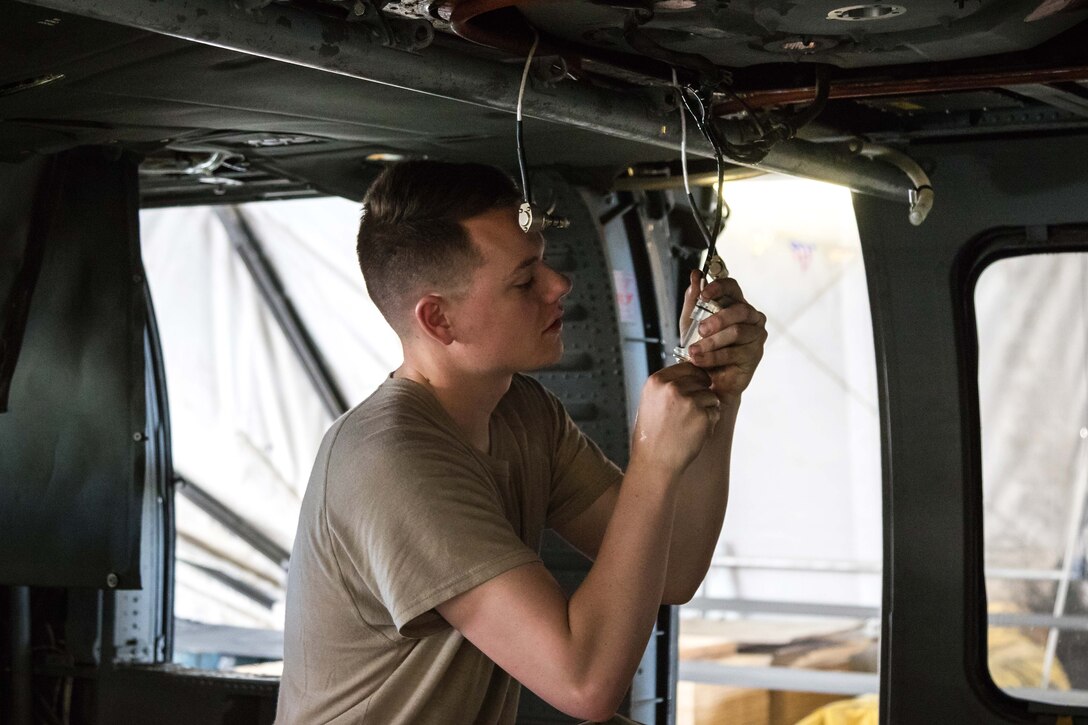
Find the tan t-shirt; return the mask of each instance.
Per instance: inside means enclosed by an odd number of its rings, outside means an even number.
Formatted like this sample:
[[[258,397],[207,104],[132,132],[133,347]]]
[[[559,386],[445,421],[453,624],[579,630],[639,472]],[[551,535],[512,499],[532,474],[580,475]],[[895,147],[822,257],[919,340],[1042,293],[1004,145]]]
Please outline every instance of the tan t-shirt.
[[[433,607],[514,567],[537,561],[542,529],[560,525],[582,512],[623,475],[577,428],[556,398],[531,378],[518,375],[490,418],[490,455],[473,448],[427,388],[408,380],[391,379],[331,427],[320,447],[304,499],[288,577],[284,669],[278,701],[277,724],[372,723],[383,725],[441,723],[513,724],[521,687],[439,616]]]

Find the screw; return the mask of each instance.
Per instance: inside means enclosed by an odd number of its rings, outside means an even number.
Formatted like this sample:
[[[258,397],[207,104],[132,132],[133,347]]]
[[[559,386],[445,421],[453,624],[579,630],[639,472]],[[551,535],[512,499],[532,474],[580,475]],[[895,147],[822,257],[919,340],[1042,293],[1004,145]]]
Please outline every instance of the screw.
[[[142,433],[140,432],[135,432],[132,437],[135,442],[140,442],[142,441],[144,437]]]
[[[117,587],[119,582],[119,578],[116,574],[111,572],[107,575],[106,580],[107,586],[112,589]]]

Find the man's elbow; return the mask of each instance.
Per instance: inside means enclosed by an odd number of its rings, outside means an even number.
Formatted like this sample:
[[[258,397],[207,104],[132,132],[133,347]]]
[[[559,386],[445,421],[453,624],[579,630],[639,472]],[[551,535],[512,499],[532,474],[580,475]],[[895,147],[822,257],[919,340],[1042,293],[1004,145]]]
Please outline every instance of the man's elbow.
[[[697,581],[683,582],[667,586],[662,595],[661,605],[681,605],[686,604],[692,600],[699,590],[702,584],[702,579]]]
[[[601,687],[586,686],[578,689],[575,702],[570,703],[571,707],[565,713],[576,718],[596,722],[603,722],[612,718],[619,708],[626,690],[621,691],[618,695],[609,688]]]
[[[571,716],[593,722],[607,721],[616,714],[631,683],[630,677],[633,673],[620,672],[609,669],[583,668],[575,681],[570,683],[566,691],[570,697],[568,703],[569,709],[559,708]],[[578,671],[573,667],[571,672]]]

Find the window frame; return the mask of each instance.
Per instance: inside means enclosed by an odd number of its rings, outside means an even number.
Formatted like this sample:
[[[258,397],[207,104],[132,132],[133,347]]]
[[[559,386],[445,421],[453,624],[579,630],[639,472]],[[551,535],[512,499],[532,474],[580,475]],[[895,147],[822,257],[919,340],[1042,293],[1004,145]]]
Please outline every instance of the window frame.
[[[961,394],[966,515],[966,559],[965,584],[967,600],[965,629],[966,671],[968,681],[985,704],[1021,717],[1033,719],[1041,715],[1088,717],[1088,706],[1062,705],[1015,697],[998,686],[991,676],[988,660],[988,638],[989,620],[984,562],[984,526],[981,419],[978,383],[979,342],[974,300],[978,280],[989,266],[1000,260],[1030,255],[1068,253],[1088,253],[1088,224],[1065,224],[1049,226],[995,227],[976,235],[957,254],[952,267],[952,287]]]

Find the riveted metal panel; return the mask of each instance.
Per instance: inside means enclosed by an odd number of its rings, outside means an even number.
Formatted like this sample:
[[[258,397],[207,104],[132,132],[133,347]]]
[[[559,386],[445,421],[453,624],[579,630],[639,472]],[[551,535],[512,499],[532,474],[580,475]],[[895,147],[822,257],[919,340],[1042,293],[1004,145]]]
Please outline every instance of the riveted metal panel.
[[[533,180],[537,198],[553,201],[557,213],[567,217],[571,223],[568,229],[548,232],[545,262],[572,278],[573,288],[565,304],[564,336],[565,348],[564,357],[557,366],[537,372],[533,375],[561,399],[578,425],[617,465],[626,466],[629,446],[623,354],[613,281],[596,220],[579,193],[555,173],[541,173]]]

